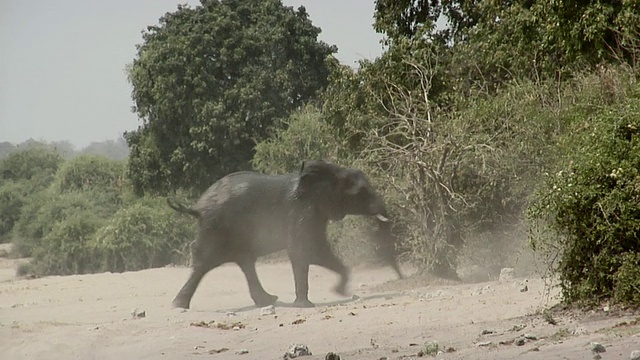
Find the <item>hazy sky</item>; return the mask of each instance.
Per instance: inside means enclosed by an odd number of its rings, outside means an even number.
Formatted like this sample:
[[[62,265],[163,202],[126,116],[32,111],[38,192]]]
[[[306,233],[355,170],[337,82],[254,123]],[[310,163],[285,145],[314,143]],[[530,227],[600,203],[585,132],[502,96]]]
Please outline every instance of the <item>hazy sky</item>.
[[[137,128],[139,121],[131,111],[131,89],[124,70],[126,64],[131,62],[135,55],[135,45],[142,42],[141,32],[148,25],[156,24],[161,15],[176,10],[177,4],[197,5],[200,1],[152,0],[0,0],[0,141],[21,142],[29,138],[50,141],[69,140],[77,147],[83,147],[91,142],[117,138],[123,131]],[[297,7],[304,4],[313,23],[323,29],[319,39],[339,47],[338,58],[345,64],[354,65],[356,60],[364,58],[373,59],[381,53],[380,36],[372,29],[374,0],[283,0],[285,5]]]

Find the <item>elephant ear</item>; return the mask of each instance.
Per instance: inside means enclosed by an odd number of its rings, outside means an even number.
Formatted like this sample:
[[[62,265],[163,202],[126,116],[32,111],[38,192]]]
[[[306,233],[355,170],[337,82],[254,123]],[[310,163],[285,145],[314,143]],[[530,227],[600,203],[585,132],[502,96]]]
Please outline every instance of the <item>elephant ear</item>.
[[[337,179],[335,175],[335,165],[324,161],[313,160],[303,162],[300,169],[299,180],[297,188],[298,195],[303,198],[306,198],[315,194],[318,195],[328,195],[323,193],[331,190],[329,187],[335,184]]]
[[[338,179],[339,183],[339,191],[344,194],[348,196],[355,196],[359,195],[362,191],[368,189],[370,186],[367,180],[365,175],[361,171],[353,169],[345,169],[337,174]]]
[[[334,220],[341,220],[345,215],[341,208],[340,180],[338,175],[342,172],[342,168],[332,163],[325,161],[314,160],[310,161],[305,161],[301,166],[297,188],[297,193],[299,198],[310,202],[328,217]]]

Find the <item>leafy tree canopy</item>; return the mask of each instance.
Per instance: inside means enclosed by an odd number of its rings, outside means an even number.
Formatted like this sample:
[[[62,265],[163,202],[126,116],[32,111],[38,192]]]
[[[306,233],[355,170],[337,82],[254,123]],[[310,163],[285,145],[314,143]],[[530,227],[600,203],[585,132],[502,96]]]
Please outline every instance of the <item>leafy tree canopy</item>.
[[[37,178],[50,177],[55,173],[64,160],[58,152],[43,145],[28,147],[24,150],[16,150],[7,155],[0,163],[0,181],[11,180],[17,181],[30,180]]]
[[[5,141],[4,142],[0,142],[0,159],[2,159],[15,149],[15,145],[12,144],[12,143]]]
[[[425,0],[378,0],[376,4],[375,27],[377,31],[386,34],[392,47],[406,39],[411,39],[445,45],[455,49],[455,57],[452,61],[452,69],[458,80],[475,81],[493,85],[521,74],[532,78],[548,75],[556,75],[558,70],[569,68],[573,65],[596,64],[602,61],[631,60],[630,44],[636,42],[640,27],[640,4],[636,1],[591,1],[503,0],[499,1]],[[441,16],[448,21],[446,28],[437,30],[435,23]]]
[[[268,136],[290,112],[314,97],[327,83],[328,72],[327,57],[338,49],[317,40],[320,29],[312,25],[304,8],[295,9],[283,6],[279,0],[203,1],[198,7],[179,6],[177,11],[164,15],[157,26],[150,26],[143,35],[144,43],[138,47],[138,54],[129,69],[129,79],[133,86],[132,96],[135,103],[135,110],[143,123],[137,130],[124,134],[131,149],[129,172],[137,193],[152,192],[162,193],[181,187],[202,190],[217,178],[229,172],[249,168],[255,144]]]

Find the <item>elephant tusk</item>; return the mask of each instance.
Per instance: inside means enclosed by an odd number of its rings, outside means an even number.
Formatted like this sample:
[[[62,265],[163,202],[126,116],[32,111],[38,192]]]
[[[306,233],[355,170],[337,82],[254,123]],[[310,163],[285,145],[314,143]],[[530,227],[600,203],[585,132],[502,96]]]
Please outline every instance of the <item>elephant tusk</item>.
[[[376,217],[379,221],[384,222],[388,222],[389,220],[388,218],[380,214],[377,214]]]

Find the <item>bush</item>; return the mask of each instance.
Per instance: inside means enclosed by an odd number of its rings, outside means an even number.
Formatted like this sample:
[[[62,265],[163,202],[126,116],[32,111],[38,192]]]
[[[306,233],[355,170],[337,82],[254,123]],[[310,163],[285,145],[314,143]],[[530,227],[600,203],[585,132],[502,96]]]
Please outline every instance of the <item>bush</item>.
[[[0,242],[2,242],[6,239],[13,228],[15,223],[20,216],[21,210],[25,202],[25,193],[23,184],[9,180],[4,182],[0,187]]]
[[[98,264],[99,270],[106,271],[120,272],[164,266],[171,263],[184,262],[189,256],[188,245],[194,239],[195,233],[194,218],[177,214],[173,209],[169,208],[163,198],[146,198],[118,211],[109,221],[106,225],[99,230],[92,244],[92,251]]]
[[[640,304],[640,253],[636,252],[626,252],[621,259],[621,264],[616,273],[614,279],[614,291],[613,296],[615,300],[621,303],[634,304]]]
[[[455,278],[463,248],[471,242],[502,237],[505,229],[514,229],[522,219],[527,205],[526,198],[533,180],[545,165],[549,146],[557,128],[553,112],[558,105],[553,99],[557,89],[551,83],[515,82],[506,85],[494,95],[480,94],[471,98],[456,98],[452,107],[445,109],[436,106],[423,94],[429,94],[432,70],[415,64],[416,71],[407,74],[418,89],[391,83],[381,89],[378,97],[388,96],[390,100],[383,114],[373,116],[385,119],[384,125],[365,134],[361,162],[372,169],[394,209],[394,219],[400,222],[405,247],[413,260],[422,270],[430,271],[439,276]],[[506,262],[511,256],[502,257]]]
[[[602,96],[596,100],[604,105],[593,109],[593,102],[575,102],[575,106],[563,113],[571,127],[559,140],[558,154],[562,157],[555,170],[547,176],[529,213],[534,225],[531,236],[531,242],[535,249],[550,253],[549,258],[558,260],[550,264],[558,273],[565,301],[569,302],[588,303],[605,298],[614,298],[622,302],[630,302],[633,298],[629,292],[640,280],[638,272],[632,270],[640,252],[640,156],[640,86],[632,83],[611,85],[609,75],[598,74],[602,82],[596,82],[604,95],[614,91],[618,96]],[[616,79],[629,79],[618,75]]]
[[[89,244],[95,233],[105,221],[90,213],[83,213],[77,212],[58,222],[54,223],[51,229],[44,238],[41,244],[34,249],[33,253],[34,257],[32,261],[34,272],[38,275],[57,275],[80,274],[91,272],[95,269],[95,264],[90,252]]]
[[[101,156],[91,155],[81,155],[64,163],[64,164],[56,174],[54,182],[54,189],[60,193],[75,191],[85,191],[96,190],[121,192],[124,184],[125,164],[123,161],[119,161],[111,160]]]
[[[278,131],[275,136],[256,145],[256,152],[251,162],[256,170],[268,173],[285,173],[298,171],[303,161],[315,159],[319,160],[324,159],[336,161],[339,144],[333,134],[335,133],[329,125],[325,123],[319,110],[309,106],[298,112],[291,114],[288,126],[285,130]]]
[[[95,216],[101,219],[107,219],[117,211],[118,195],[98,191],[70,192],[63,194],[57,194],[50,190],[46,190],[29,197],[24,206],[22,213],[15,226],[13,234],[13,250],[20,256],[27,257],[32,255],[35,249],[41,247],[44,239],[58,223],[62,222],[76,214],[80,216]]]
[[[30,196],[46,188],[51,182],[55,173],[63,160],[60,154],[43,146],[38,146],[27,149],[13,152],[0,162],[0,242],[7,239],[22,212],[23,207]]]
[[[11,180],[17,181],[26,180],[30,180],[36,178],[42,178],[46,179],[55,173],[64,160],[62,156],[56,151],[49,148],[43,145],[39,145],[24,150],[12,152],[0,162],[0,181]]]

